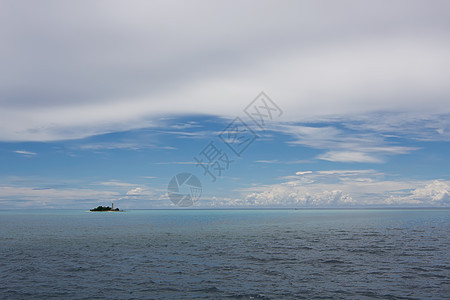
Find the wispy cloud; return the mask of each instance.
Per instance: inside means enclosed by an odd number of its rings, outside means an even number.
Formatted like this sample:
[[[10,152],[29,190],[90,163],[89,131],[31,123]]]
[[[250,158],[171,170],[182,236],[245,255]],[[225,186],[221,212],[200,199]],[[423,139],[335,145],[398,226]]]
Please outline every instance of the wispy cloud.
[[[88,209],[92,203],[107,202],[119,199],[120,193],[102,190],[75,188],[50,188],[28,187],[2,186],[0,189],[0,203],[14,203],[12,207],[53,207],[76,208],[80,209],[84,208]]]
[[[176,124],[170,125],[170,128],[178,130],[182,130],[186,129],[202,127],[202,125],[201,125],[196,122],[193,122],[191,121],[186,123],[180,124]]]
[[[206,164],[208,163],[204,163],[192,161],[174,161],[170,162],[157,162],[154,164],[163,165],[167,164],[184,165],[193,165],[202,164]]]
[[[86,143],[88,144],[83,144],[76,147],[77,149],[82,150],[112,150],[116,149],[129,150],[138,150],[142,148],[142,145],[140,145],[136,143]]]
[[[129,196],[139,196],[144,194],[144,189],[140,187],[138,187],[133,189],[132,189],[127,192],[126,195]]]
[[[177,148],[170,146],[166,146],[150,144],[146,142],[140,141],[139,138],[135,138],[136,142],[124,142],[116,143],[118,142],[98,143],[87,143],[78,145],[71,148],[77,150],[131,150],[152,149],[170,150],[174,150]]]
[[[215,137],[221,132],[210,131],[206,131],[204,130],[202,131],[159,131],[159,133],[175,135],[179,138],[199,139],[203,139]]]
[[[256,160],[255,162],[259,163],[270,164],[296,164],[311,163],[311,161],[309,160],[298,160],[282,161],[278,160],[274,159],[276,160]]]
[[[380,173],[377,173],[375,170],[371,169],[365,169],[361,170],[330,170],[320,171],[314,172],[321,175],[330,175],[349,176],[360,176],[361,174],[380,175]]]
[[[312,171],[300,171],[295,173],[297,174],[295,175],[299,175],[312,174]]]
[[[377,132],[365,131],[359,131],[347,129],[342,129],[325,122],[314,126],[286,124],[273,125],[271,129],[291,136],[294,140],[287,141],[289,144],[300,145],[322,150],[329,150],[317,156],[318,159],[336,162],[382,163],[387,155],[407,154],[419,148],[416,147],[402,146],[391,141],[387,141],[385,137]]]
[[[26,157],[30,157],[38,155],[37,154],[37,153],[29,151],[21,150],[17,150],[13,152],[19,154],[20,154]]]
[[[106,186],[117,187],[130,187],[138,185],[136,184],[130,183],[113,180],[109,181],[101,182],[93,185],[97,185]]]
[[[277,160],[257,160],[254,162],[261,163],[270,164],[279,163],[279,161]]]
[[[335,162],[348,162],[369,163],[380,163],[383,161],[382,160],[376,157],[375,157],[363,152],[347,151],[330,151],[325,153],[318,156],[316,157],[323,160],[325,160]]]
[[[394,112],[378,112],[349,117],[338,117],[330,118],[329,121],[343,123],[348,128],[352,130],[367,131],[375,132],[385,136],[407,138],[405,139],[424,141],[450,141],[450,114],[437,114]]]

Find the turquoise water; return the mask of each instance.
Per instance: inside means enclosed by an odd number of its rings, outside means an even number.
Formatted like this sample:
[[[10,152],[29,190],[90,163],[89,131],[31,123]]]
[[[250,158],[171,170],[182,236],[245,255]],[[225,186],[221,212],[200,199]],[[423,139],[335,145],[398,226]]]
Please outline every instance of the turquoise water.
[[[273,299],[325,298],[350,299],[445,299],[450,297],[450,209],[404,210],[132,210],[125,212],[91,212],[71,210],[0,211],[0,299],[64,298],[69,299],[178,299],[186,298]]]

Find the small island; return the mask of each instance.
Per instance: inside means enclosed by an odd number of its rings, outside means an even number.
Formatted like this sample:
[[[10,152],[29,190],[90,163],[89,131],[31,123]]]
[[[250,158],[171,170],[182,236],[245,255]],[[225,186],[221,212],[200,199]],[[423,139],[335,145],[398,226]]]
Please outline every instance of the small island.
[[[98,212],[98,211],[102,212],[109,211],[120,211],[119,208],[115,208],[114,210],[114,205],[112,202],[112,207],[106,206],[99,206],[96,208],[95,208],[89,210],[93,212]]]

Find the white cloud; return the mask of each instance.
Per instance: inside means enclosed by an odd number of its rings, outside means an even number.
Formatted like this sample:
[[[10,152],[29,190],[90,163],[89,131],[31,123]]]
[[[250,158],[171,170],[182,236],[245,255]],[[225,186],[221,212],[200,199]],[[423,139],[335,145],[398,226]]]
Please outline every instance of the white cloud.
[[[54,183],[59,187],[51,187],[50,182],[44,182],[38,181],[36,186],[23,186],[32,182],[33,180],[19,182],[22,186],[8,185],[4,186],[0,186],[0,202],[2,207],[7,208],[24,208],[29,207],[46,208],[62,208],[89,209],[97,205],[108,205],[112,202],[116,203],[120,201],[120,206],[124,208],[139,207],[152,208],[155,204],[159,207],[168,206],[171,201],[154,203],[154,199],[158,199],[160,194],[166,193],[166,190],[160,190],[144,186],[136,187],[136,184],[127,183],[118,181],[110,181],[92,184],[94,186],[99,186],[100,188],[91,189],[87,188],[65,187],[63,183]],[[106,190],[100,187],[108,187]]]
[[[154,164],[161,165],[192,165],[203,164],[193,161],[175,161],[163,162],[161,161]]]
[[[170,128],[179,130],[183,130],[191,128],[201,127],[203,126],[195,122],[187,122],[189,123],[179,124],[175,124],[170,126]]]
[[[333,207],[348,204],[354,204],[354,201],[350,195],[340,190],[327,190],[317,193],[311,193],[306,190],[281,187],[277,187],[271,189],[271,190],[259,193],[252,193],[246,196],[245,201],[248,205],[262,206],[287,207],[295,206],[318,207]]]
[[[127,195],[133,195],[131,196],[141,195],[143,191],[143,189],[139,187],[128,191],[126,194]]]
[[[318,171],[315,173],[322,175],[341,175],[339,176],[348,175],[353,176],[361,174],[377,174],[375,170],[371,169],[366,169],[368,170],[334,170]]]
[[[29,157],[37,155],[37,153],[29,151],[19,150],[14,151],[15,153],[25,155],[23,156]]]
[[[408,194],[399,196],[394,195],[389,197],[386,202],[390,204],[403,205],[428,206],[450,206],[450,187],[448,183],[443,181],[436,180],[432,182],[425,185],[426,186],[419,187],[413,190]]]
[[[88,209],[94,203],[106,202],[107,203],[119,199],[119,193],[109,191],[88,189],[70,188],[61,189],[51,188],[2,186],[0,189],[0,201],[3,207],[10,205],[12,207],[47,207]]]
[[[142,148],[142,146],[141,145],[134,143],[92,143],[88,144],[83,144],[77,147],[76,149],[85,150],[107,150],[118,149],[137,150]]]
[[[136,184],[135,184],[124,182],[119,181],[115,180],[111,180],[109,181],[101,182],[95,185],[109,186],[116,187],[129,187],[136,186]]]
[[[244,189],[236,190],[242,194],[239,198],[216,199],[214,206],[241,206],[286,207],[368,207],[411,206],[434,207],[450,207],[449,194],[449,181],[439,180],[432,181],[392,180],[386,180],[384,175],[373,170],[330,170],[315,172],[300,172],[296,175],[284,177],[285,181],[278,184],[259,186],[254,186]]]
[[[337,117],[329,119],[329,121],[338,122],[342,124],[346,127],[352,130],[363,131],[368,131],[392,137],[406,137],[412,139],[423,141],[450,141],[450,117],[447,115],[435,115],[416,113],[392,112],[384,112],[382,113],[374,113],[355,116],[345,119]]]
[[[81,143],[76,142],[70,149],[77,150],[94,150],[92,151],[100,150],[98,151],[105,150],[113,150],[117,149],[122,150],[139,150],[144,149],[167,150],[174,150],[177,148],[170,146],[165,146],[153,144],[148,142],[148,137],[145,139],[141,137],[135,137],[133,142],[116,142],[94,143],[85,143],[79,142]]]
[[[258,160],[254,162],[269,164],[277,163],[280,161],[276,160]]]
[[[312,171],[300,171],[295,173],[297,174],[295,175],[299,175],[312,174]]]
[[[235,3],[202,1],[174,4],[166,1],[125,3],[113,1],[95,4],[80,2],[63,5],[53,2],[27,4],[26,10],[19,1],[4,2],[0,15],[0,37],[5,46],[0,51],[2,66],[0,73],[0,141],[42,141],[80,138],[101,133],[156,126],[154,120],[163,115],[204,114],[234,117],[262,90],[266,91],[284,111],[283,121],[306,121],[330,115],[354,116],[376,111],[404,112],[403,119],[412,114],[449,114],[450,38],[444,28],[449,24],[448,15],[450,7],[447,2],[410,1],[406,2],[377,1],[370,4],[347,0],[344,4],[327,3],[329,10],[323,10],[323,3],[256,1],[241,3],[238,10]],[[183,26],[168,22],[167,15]]]
[[[349,162],[370,163],[378,163],[382,162],[380,159],[363,152],[341,151],[330,151],[328,152],[318,156],[319,159],[331,161],[336,162]]]
[[[127,191],[126,195],[129,196],[148,196],[153,195],[153,193],[150,189],[143,187],[137,187],[128,191]]]
[[[321,127],[289,124],[279,124],[271,127],[271,129],[291,136],[295,139],[288,144],[300,145],[328,151],[317,156],[318,159],[326,160],[336,162],[380,163],[384,161],[384,157],[388,155],[407,154],[419,148],[400,146],[392,142],[388,142],[384,136],[378,132],[349,130],[347,129],[339,129],[331,125]]]

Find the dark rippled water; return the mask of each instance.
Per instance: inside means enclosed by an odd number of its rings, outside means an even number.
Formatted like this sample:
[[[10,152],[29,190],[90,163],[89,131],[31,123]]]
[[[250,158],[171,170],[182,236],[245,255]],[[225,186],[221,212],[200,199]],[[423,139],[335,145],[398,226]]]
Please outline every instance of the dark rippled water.
[[[154,210],[150,211],[131,211],[120,213],[92,213],[80,211],[0,211],[0,298],[5,299],[104,299],[182,299],[186,298],[275,299],[327,298],[344,299],[450,299],[450,210],[324,210],[246,211]]]

